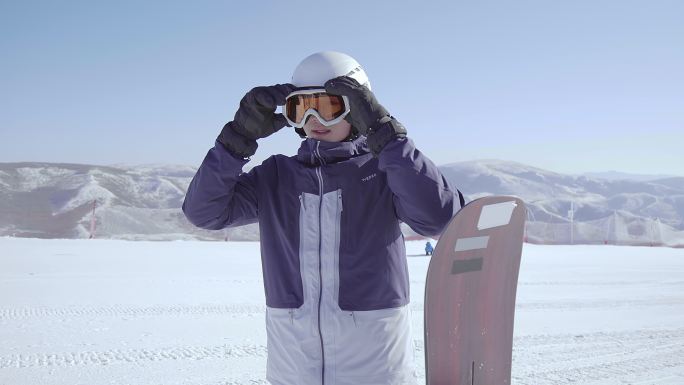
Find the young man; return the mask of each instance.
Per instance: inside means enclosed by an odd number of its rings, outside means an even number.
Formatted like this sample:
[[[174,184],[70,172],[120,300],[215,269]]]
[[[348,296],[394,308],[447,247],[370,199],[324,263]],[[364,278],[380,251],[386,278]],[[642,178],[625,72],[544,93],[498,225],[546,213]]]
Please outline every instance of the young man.
[[[267,378],[273,385],[350,384],[414,384],[413,349],[409,303],[409,281],[404,242],[400,227],[401,220],[420,234],[434,236],[441,232],[459,206],[452,189],[432,162],[416,149],[405,128],[380,105],[371,91],[367,76],[356,60],[345,54],[327,51],[314,54],[304,59],[293,72],[292,83],[255,88],[244,96],[233,121],[227,123],[191,182],[183,207],[186,216],[195,225],[209,230],[259,222],[262,264],[267,308]],[[271,134],[290,124],[304,139],[296,156],[273,155],[247,173],[241,171],[257,147],[256,140]],[[277,106],[284,106],[284,115],[275,113]]]

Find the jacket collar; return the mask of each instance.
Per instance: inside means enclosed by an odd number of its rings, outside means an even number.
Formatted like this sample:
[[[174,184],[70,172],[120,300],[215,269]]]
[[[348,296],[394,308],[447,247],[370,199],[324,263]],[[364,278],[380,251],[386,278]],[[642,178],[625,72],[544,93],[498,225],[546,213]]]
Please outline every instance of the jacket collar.
[[[300,162],[314,166],[329,164],[343,161],[361,155],[370,153],[367,145],[365,136],[360,136],[352,141],[340,142],[328,142],[307,138],[302,142],[298,151],[297,158]]]

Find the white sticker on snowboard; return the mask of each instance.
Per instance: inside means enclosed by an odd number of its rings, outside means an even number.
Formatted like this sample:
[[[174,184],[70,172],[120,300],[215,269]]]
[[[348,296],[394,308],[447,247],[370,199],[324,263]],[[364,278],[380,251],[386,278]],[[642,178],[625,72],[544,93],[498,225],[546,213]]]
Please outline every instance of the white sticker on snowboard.
[[[480,249],[486,249],[488,244],[489,236],[482,236],[480,237],[460,238],[456,240],[455,250],[456,252]]]
[[[516,201],[508,201],[484,206],[483,205],[477,226],[478,230],[482,230],[509,224],[514,210],[517,205]]]

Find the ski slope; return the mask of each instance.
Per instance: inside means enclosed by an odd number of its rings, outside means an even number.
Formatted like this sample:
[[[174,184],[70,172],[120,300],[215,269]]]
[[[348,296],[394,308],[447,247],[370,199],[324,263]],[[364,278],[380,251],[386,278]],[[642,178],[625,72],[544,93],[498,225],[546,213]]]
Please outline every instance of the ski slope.
[[[0,385],[69,384],[163,384],[167,385],[220,384],[265,384],[266,357],[263,292],[258,243],[208,242],[134,242],[103,240],[45,240],[0,237]],[[513,384],[684,384],[684,249],[602,246],[547,246],[525,245],[521,267],[514,338]],[[424,382],[422,315],[423,288],[428,258],[422,255],[423,242],[408,242],[418,382]]]

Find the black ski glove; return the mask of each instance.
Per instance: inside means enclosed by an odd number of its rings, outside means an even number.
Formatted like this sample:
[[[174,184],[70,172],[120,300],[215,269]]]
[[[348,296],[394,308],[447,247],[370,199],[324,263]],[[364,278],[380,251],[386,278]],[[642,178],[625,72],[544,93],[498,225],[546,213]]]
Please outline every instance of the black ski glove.
[[[288,125],[284,115],[275,113],[277,106],[285,105],[286,96],[297,88],[290,84],[276,84],[278,85],[256,87],[249,91],[242,99],[233,121],[227,123],[223,128],[217,140],[232,153],[243,158],[248,158],[256,152],[257,146],[256,140],[270,135]]]
[[[371,90],[366,87],[361,85],[354,79],[347,76],[341,76],[330,80],[325,83],[326,92],[336,95],[343,95],[348,98],[350,105],[350,112],[345,119],[362,135],[367,136],[369,147],[376,157],[387,143],[396,137],[406,137],[406,129],[395,119],[391,116],[388,112],[377,100]]]

